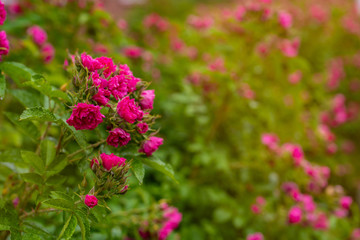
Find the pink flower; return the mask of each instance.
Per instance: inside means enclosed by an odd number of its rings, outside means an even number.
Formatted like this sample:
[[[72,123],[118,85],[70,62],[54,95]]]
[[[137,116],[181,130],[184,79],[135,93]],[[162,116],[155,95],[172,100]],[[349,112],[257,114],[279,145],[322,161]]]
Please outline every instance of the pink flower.
[[[43,59],[45,63],[49,63],[53,60],[55,53],[55,48],[49,43],[44,44],[41,48],[41,54]]]
[[[288,81],[292,84],[297,84],[302,78],[302,72],[299,70],[298,70],[294,72],[288,76]]]
[[[313,227],[316,229],[322,230],[326,230],[328,227],[328,221],[327,216],[323,213],[318,214],[315,218],[313,223]]]
[[[99,88],[99,89],[97,93],[98,94],[93,95],[92,99],[94,100],[100,105],[106,106],[109,101],[109,100],[111,93],[110,91],[103,88]]]
[[[110,171],[112,168],[117,166],[118,167],[125,165],[126,159],[124,158],[119,157],[113,154],[113,153],[109,155],[105,153],[103,153],[99,156],[101,157],[103,167],[107,170]]]
[[[320,23],[322,23],[326,22],[328,18],[328,14],[324,7],[320,5],[312,5],[310,8],[310,13],[312,17]]]
[[[92,169],[94,165],[94,164],[99,165],[99,163],[98,159],[94,158],[93,158],[90,164],[90,168]]]
[[[246,8],[243,6],[238,6],[238,7],[235,12],[235,18],[240,21],[242,21],[246,13]]]
[[[6,32],[4,31],[0,31],[0,58],[2,54],[3,55],[7,55],[9,51],[9,42],[7,38]]]
[[[358,229],[354,229],[351,235],[351,240],[360,240],[360,228],[356,228]]]
[[[295,57],[298,55],[298,51],[300,44],[300,40],[298,38],[291,40],[285,39],[280,42],[280,46],[279,47],[282,52],[283,52],[284,56],[289,57]]]
[[[260,214],[261,213],[261,209],[260,206],[259,206],[256,204],[252,204],[250,210],[251,208],[251,211],[255,214]]]
[[[129,96],[127,96],[120,101],[117,106],[117,111],[120,117],[124,119],[126,121],[130,123],[134,123],[137,120],[141,120],[143,116],[143,112],[140,109],[135,103],[135,101],[134,99],[130,99]]]
[[[246,239],[247,240],[264,240],[263,234],[261,233],[255,233],[253,234],[249,234]]]
[[[111,58],[105,57],[103,56],[95,59],[102,64],[104,69],[103,73],[106,78],[110,76],[110,75],[116,71],[116,66]]]
[[[154,27],[160,31],[165,31],[168,29],[169,25],[168,21],[157,14],[156,13],[152,13],[152,14],[147,15],[144,19],[143,23],[146,28],[149,28]]]
[[[315,211],[316,207],[316,206],[313,200],[312,196],[303,194],[301,198],[301,202],[302,202],[304,206],[304,210],[309,213],[311,213]]]
[[[95,196],[91,195],[86,195],[84,202],[89,208],[93,208],[94,207],[98,204],[98,200]]]
[[[9,5],[9,9],[8,7],[10,13],[15,15],[17,14],[21,14],[23,11],[22,6],[18,3],[13,3]]]
[[[148,124],[143,122],[137,124],[137,129],[139,133],[143,134],[147,132],[148,130]]]
[[[151,136],[148,140],[144,142],[139,150],[139,152],[145,153],[147,156],[151,156],[153,152],[155,152],[159,147],[159,146],[163,144],[163,140],[162,138]]]
[[[0,1],[0,25],[4,25],[3,24],[6,18],[7,13],[6,12],[4,4]]]
[[[200,17],[192,15],[188,17],[188,23],[193,27],[197,29],[207,29],[212,26],[213,22],[213,18],[209,17]]]
[[[37,26],[33,26],[29,28],[28,28],[27,32],[32,38],[35,43],[40,46],[44,44],[47,40],[47,34],[41,27]]]
[[[118,28],[122,30],[126,30],[128,28],[128,24],[127,21],[123,19],[119,19],[117,22],[117,24]]]
[[[146,91],[142,91],[141,95],[140,104],[141,108],[144,110],[149,110],[153,109],[153,104],[155,96],[154,90],[144,90]]]
[[[19,202],[19,198],[17,196],[15,199],[14,198],[12,202],[14,207],[16,208],[18,206]]]
[[[124,75],[117,75],[109,79],[108,83],[108,87],[113,96],[118,100],[122,98],[127,95],[128,91],[127,81],[128,81]]]
[[[140,47],[134,46],[131,46],[124,48],[123,52],[125,56],[129,57],[130,58],[138,58],[142,55],[142,51],[143,51]]]
[[[103,54],[107,54],[109,52],[108,48],[104,45],[100,43],[96,43],[93,47],[93,49],[94,53]]]
[[[275,150],[277,148],[279,139],[278,138],[275,134],[269,133],[266,133],[262,134],[261,138],[261,142],[265,145],[270,149]]]
[[[349,210],[349,209],[351,205],[353,200],[352,199],[350,196],[343,196],[340,200],[340,206],[345,209]]]
[[[177,208],[173,207],[168,207],[164,209],[163,218],[164,216],[165,221],[160,229],[158,233],[158,239],[161,240],[165,240],[172,231],[177,228],[182,219],[182,215],[178,210]]]
[[[288,13],[283,11],[284,12],[279,12],[278,16],[278,20],[281,26],[286,29],[290,28],[292,25],[292,18],[291,14]]]
[[[82,53],[81,56],[81,60],[84,67],[88,69],[88,71],[92,72],[97,70],[103,68],[103,64],[98,61],[99,60],[94,59],[89,55],[85,54],[87,53]]]
[[[120,128],[117,128],[109,132],[110,133],[107,139],[108,146],[109,145],[110,145],[114,147],[119,147],[127,145],[128,143],[131,139],[130,134],[128,133],[124,130]]]
[[[302,217],[302,212],[300,208],[298,207],[293,207],[289,210],[288,217],[288,222],[291,224],[295,224],[301,221]]]
[[[293,158],[296,166],[300,165],[301,161],[304,159],[304,154],[302,149],[301,146],[295,145],[293,146],[292,155]]]
[[[336,209],[335,208],[334,214],[336,217],[341,218],[345,218],[348,214],[348,210],[340,208]]]
[[[101,114],[99,106],[95,106],[91,104],[82,103],[78,103],[73,110],[73,111],[70,117],[66,122],[71,126],[74,126],[76,130],[81,130],[85,129],[92,130],[96,128],[101,122],[102,124],[103,119],[105,116]]]

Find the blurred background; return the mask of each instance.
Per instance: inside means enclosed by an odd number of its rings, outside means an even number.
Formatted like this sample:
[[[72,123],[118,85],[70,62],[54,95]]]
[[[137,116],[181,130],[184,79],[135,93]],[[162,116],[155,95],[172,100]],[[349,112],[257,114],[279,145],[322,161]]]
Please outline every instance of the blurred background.
[[[360,175],[359,126],[360,94],[360,29],[359,6],[358,1],[330,0],[251,0],[247,1],[195,0],[111,0],[98,1],[34,0],[12,1],[3,1],[8,11],[7,21],[2,28],[7,32],[11,50],[5,61],[18,61],[44,75],[53,86],[61,87],[70,80],[69,74],[63,69],[68,53],[85,52],[94,56],[108,56],[121,63],[129,65],[134,75],[150,83],[156,94],[154,112],[162,116],[157,122],[164,143],[156,155],[174,168],[176,181],[151,169],[146,172],[143,186],[131,177],[131,188],[124,197],[116,198],[108,205],[124,214],[116,219],[110,215],[106,227],[100,223],[92,229],[93,239],[140,239],[137,232],[144,220],[134,209],[147,208],[163,199],[179,209],[183,220],[167,239],[238,239],[257,240],[320,239],[325,240],[360,239]],[[0,116],[0,151],[10,147],[21,148],[27,144],[6,116]],[[47,42],[53,47],[50,51],[36,45],[27,32],[28,27],[38,25],[47,32]],[[13,107],[19,97],[15,93],[0,105],[0,112]]]

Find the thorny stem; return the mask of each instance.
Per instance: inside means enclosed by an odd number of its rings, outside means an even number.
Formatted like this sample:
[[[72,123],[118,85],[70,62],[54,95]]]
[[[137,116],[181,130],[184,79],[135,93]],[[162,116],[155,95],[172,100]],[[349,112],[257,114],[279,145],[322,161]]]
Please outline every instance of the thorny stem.
[[[104,139],[98,142],[88,146],[85,148],[80,149],[68,155],[68,158],[71,159],[71,158],[79,153],[80,153],[90,148],[94,148],[100,145],[106,141],[106,139]],[[75,160],[71,160],[69,162],[71,163]]]
[[[38,146],[36,150],[36,154],[39,155],[40,151],[41,143],[46,137],[49,130],[51,126],[52,122],[48,122],[47,126],[44,133],[43,134],[40,139]]]

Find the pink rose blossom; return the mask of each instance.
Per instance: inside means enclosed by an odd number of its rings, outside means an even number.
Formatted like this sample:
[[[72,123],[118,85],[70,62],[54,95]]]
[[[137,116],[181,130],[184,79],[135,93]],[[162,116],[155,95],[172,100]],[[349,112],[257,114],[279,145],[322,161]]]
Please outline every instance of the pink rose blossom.
[[[101,63],[97,60],[92,58],[91,56],[86,54],[87,53],[82,53],[81,56],[81,60],[84,67],[88,69],[88,71],[93,72],[104,67],[102,63]]]
[[[243,6],[238,6],[238,7],[235,12],[235,17],[238,21],[242,21],[243,20],[246,13],[246,8]]]
[[[310,8],[310,14],[312,17],[313,18],[320,23],[322,23],[326,22],[328,18],[328,14],[326,10],[323,6],[319,5],[312,5]]]
[[[4,4],[0,1],[0,25],[4,25],[3,24],[6,18],[7,12],[6,12]]]
[[[302,72],[299,70],[296,71],[289,75],[288,80],[291,84],[297,84],[302,78]]]
[[[109,79],[108,83],[108,87],[112,95],[118,100],[122,98],[127,95],[128,91],[127,82],[128,81],[126,77],[123,75],[117,75]]]
[[[314,223],[313,221],[313,226],[315,229],[324,230],[328,229],[329,225],[328,223],[328,219],[326,215],[323,213],[318,214],[315,218]]]
[[[106,78],[110,76],[110,75],[116,71],[116,66],[111,58],[105,57],[103,56],[95,59],[103,65],[103,74]]]
[[[264,240],[263,234],[261,233],[255,233],[253,234],[249,234],[246,239],[247,240]]]
[[[260,206],[259,206],[256,204],[252,204],[250,210],[251,208],[251,211],[255,214],[260,214],[261,213],[261,209]]]
[[[82,103],[78,103],[73,110],[73,111],[70,117],[66,122],[71,126],[74,126],[76,130],[81,130],[85,129],[92,130],[96,128],[101,122],[102,124],[103,119],[105,116],[100,112],[100,108],[99,106],[95,106],[91,104]]]
[[[124,130],[120,128],[117,128],[109,132],[109,137],[108,135],[107,141],[108,145],[110,145],[114,147],[119,147],[127,145],[130,140],[131,140],[130,135],[129,133],[128,133]]]
[[[89,208],[93,208],[94,207],[98,204],[98,200],[95,196],[91,195],[86,195],[84,202]]]
[[[119,19],[117,22],[117,24],[118,28],[122,30],[126,30],[128,28],[128,24],[127,21],[123,19]]]
[[[209,17],[201,17],[192,15],[188,17],[188,23],[193,27],[197,29],[207,29],[211,27],[214,21],[213,18]]]
[[[151,156],[153,152],[155,152],[159,147],[159,146],[163,144],[163,140],[162,138],[151,136],[148,140],[144,142],[139,150],[139,152],[145,153],[147,156]]]
[[[142,54],[143,51],[142,48],[135,46],[130,46],[123,49],[123,51],[124,55],[128,57],[128,58],[132,58],[134,59],[139,58]]]
[[[144,19],[143,23],[146,28],[156,27],[155,28],[160,31],[165,31],[168,29],[169,25],[168,21],[157,14],[156,13],[152,13],[152,14],[147,15]]]
[[[280,46],[279,47],[282,52],[283,52],[284,56],[289,57],[295,57],[298,55],[298,51],[300,44],[300,40],[296,38],[296,39],[291,40],[285,39],[280,42]]]
[[[274,150],[277,148],[279,139],[278,138],[275,134],[269,133],[266,133],[262,134],[261,138],[261,142],[269,148],[269,149]]]
[[[44,44],[47,40],[47,34],[41,27],[37,26],[33,26],[29,28],[28,27],[27,34],[30,35],[35,43],[40,46]]]
[[[141,108],[144,110],[149,110],[153,109],[153,104],[155,96],[154,90],[144,90],[146,91],[142,91],[141,95],[140,104]]]
[[[298,207],[293,207],[289,210],[288,217],[288,222],[291,224],[295,224],[300,222],[302,218],[302,212],[300,208]]]
[[[41,54],[43,59],[45,63],[49,63],[54,59],[55,53],[55,48],[51,45],[53,44],[47,43],[45,43],[41,48]]]
[[[356,228],[358,229],[354,229],[351,235],[351,240],[360,240],[360,228]]]
[[[278,20],[281,26],[286,29],[290,28],[292,25],[292,15],[287,12],[286,12],[283,11],[278,14]]]
[[[8,7],[10,13],[16,15],[20,14],[24,11],[23,10],[22,6],[18,3],[13,3],[9,5],[9,9]]]
[[[341,198],[340,201],[340,206],[345,209],[349,210],[350,207],[353,201],[351,197],[349,196],[345,196]]]
[[[112,168],[117,166],[118,167],[125,165],[126,159],[124,158],[119,157],[113,154],[113,153],[109,155],[105,153],[103,153],[99,156],[101,157],[103,167],[107,170],[110,171]]]
[[[336,209],[335,208],[334,214],[336,217],[341,218],[345,218],[348,214],[348,210],[340,208]]]
[[[147,132],[148,130],[148,124],[143,122],[137,124],[137,129],[139,133],[143,134]]]
[[[6,32],[4,31],[0,31],[0,58],[2,54],[3,55],[7,55],[9,51],[9,42],[7,38]]]
[[[98,92],[91,98],[99,104],[99,105],[103,106],[107,106],[107,104],[109,101],[109,100],[111,93],[110,91],[103,88],[99,88]]]
[[[120,101],[117,106],[117,111],[120,117],[124,119],[126,121],[130,123],[134,123],[137,120],[142,120],[143,114],[143,113],[140,109],[135,103],[135,101],[134,99],[130,99],[129,96],[127,96]]]
[[[98,159],[94,158],[91,160],[90,166],[91,170],[93,168],[94,164],[99,165],[99,163]]]

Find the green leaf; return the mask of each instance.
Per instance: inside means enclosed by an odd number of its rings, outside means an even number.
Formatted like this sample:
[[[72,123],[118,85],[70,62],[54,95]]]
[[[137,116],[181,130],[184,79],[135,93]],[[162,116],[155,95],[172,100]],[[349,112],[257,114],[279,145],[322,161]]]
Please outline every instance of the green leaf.
[[[142,162],[148,166],[154,169],[163,173],[168,176],[172,179],[177,183],[178,183],[176,179],[175,180],[174,172],[172,166],[161,161],[161,160],[154,156],[150,156],[152,157],[145,157],[141,158]],[[137,159],[139,159],[138,157]]]
[[[0,153],[0,162],[20,163],[24,162],[23,161],[23,157],[22,159],[21,153],[19,149],[11,149],[1,152]]]
[[[137,159],[132,162],[131,168],[135,176],[138,180],[140,185],[143,183],[143,179],[145,174],[145,171],[143,163],[138,159]]]
[[[58,191],[52,191],[51,193],[51,197],[57,199],[62,199],[72,202],[73,200],[71,196],[66,193]]]
[[[33,183],[39,185],[43,184],[43,180],[41,176],[39,174],[35,173],[23,173],[25,174],[21,174],[22,179],[26,182]]]
[[[30,233],[42,236],[46,239],[49,239],[53,236],[49,234],[49,233],[45,231],[41,228],[28,222],[23,222],[22,227],[22,231],[24,231],[26,233]]]
[[[47,172],[48,176],[54,175],[58,173],[64,169],[68,164],[68,160],[65,154],[60,154],[55,158],[47,168]]]
[[[21,89],[10,89],[10,92],[24,107],[28,108],[41,106],[43,101],[38,93],[33,91]]]
[[[53,113],[46,109],[42,107],[36,107],[32,108],[29,108],[25,110],[24,111],[21,115],[20,118],[20,120],[29,120],[48,121],[55,122],[57,119]]]
[[[81,211],[76,211],[75,215],[76,215],[79,225],[81,230],[82,240],[89,240],[90,238],[90,224],[88,219],[86,215]]]
[[[79,145],[81,148],[85,149],[87,147],[87,143],[85,135],[80,131],[78,131],[73,127],[68,125],[67,122],[62,119],[61,118],[60,123],[69,130],[74,137],[76,141]]]
[[[63,228],[59,235],[57,239],[59,240],[62,239],[66,239],[66,240],[70,239],[74,232],[77,225],[77,218],[72,213],[68,219],[63,227]]]
[[[64,183],[67,180],[65,176],[59,175],[55,175],[50,177],[46,180],[46,184],[50,186],[60,185]]]
[[[5,77],[1,74],[0,75],[0,100],[4,100],[3,99],[5,95],[6,83]]]
[[[19,226],[19,220],[18,215],[12,203],[8,202],[0,208],[0,231],[3,230],[9,230],[11,233],[12,238],[10,239],[18,239],[20,227]]]
[[[29,164],[33,167],[40,173],[43,173],[45,168],[45,161],[42,159],[37,155],[33,152],[29,151],[21,151],[21,155],[24,161],[25,162]]]
[[[40,149],[41,147],[41,156],[44,161],[46,165],[48,165],[54,160],[56,153],[56,144],[52,141],[48,139],[46,139],[42,141],[41,144]]]
[[[43,204],[54,208],[66,211],[73,211],[74,209],[74,203],[70,201],[63,199],[51,199],[44,201]]]
[[[22,122],[24,121],[19,121],[19,117],[18,114],[10,112],[4,112],[4,114],[19,130],[34,141],[38,141],[40,134],[37,127],[31,122],[29,121]]]
[[[18,86],[20,86],[22,82],[30,80],[32,75],[34,74],[34,71],[24,65],[20,63],[14,62],[3,62],[1,63],[0,64],[0,69],[7,75],[11,77]]]
[[[33,233],[24,233],[24,234],[21,239],[24,240],[42,240],[42,238],[40,236]]]

